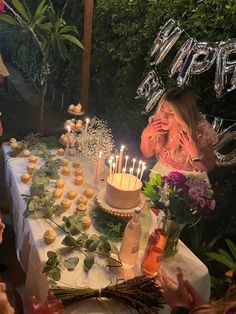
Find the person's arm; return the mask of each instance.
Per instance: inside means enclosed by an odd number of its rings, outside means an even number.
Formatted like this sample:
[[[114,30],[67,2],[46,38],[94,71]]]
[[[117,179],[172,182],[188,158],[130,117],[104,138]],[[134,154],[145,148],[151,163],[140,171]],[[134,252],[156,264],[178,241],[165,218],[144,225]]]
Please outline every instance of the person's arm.
[[[0,138],[3,134],[3,128],[1,120],[0,121]]]
[[[146,128],[143,131],[141,137],[141,143],[140,148],[144,156],[148,158],[154,155],[158,149],[158,148],[153,146],[151,142],[152,137],[153,135],[167,133],[162,129],[162,125],[160,120],[159,119],[157,120],[151,119],[148,124]]]
[[[197,142],[193,140],[189,134],[182,130],[179,135],[179,142],[180,144],[190,156],[193,162],[199,170],[207,171],[207,172],[213,169],[215,165],[215,159],[213,150],[213,146],[210,144],[206,146],[202,147],[201,147],[200,143]]]

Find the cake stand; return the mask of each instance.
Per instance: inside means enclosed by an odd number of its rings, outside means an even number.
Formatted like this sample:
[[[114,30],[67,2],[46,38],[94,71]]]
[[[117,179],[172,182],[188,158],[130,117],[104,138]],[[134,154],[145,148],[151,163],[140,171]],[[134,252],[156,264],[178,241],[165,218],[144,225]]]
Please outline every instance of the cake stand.
[[[76,116],[80,116],[84,115],[84,110],[80,112],[73,111],[69,109],[67,110],[69,114]]]
[[[134,211],[135,207],[131,208],[127,209],[117,208],[110,205],[106,202],[105,197],[106,190],[101,188],[97,194],[97,201],[100,207],[106,212],[112,215],[123,218],[129,218],[133,216]],[[138,205],[136,207],[143,207],[145,199],[144,195],[141,192],[140,197],[140,201]]]

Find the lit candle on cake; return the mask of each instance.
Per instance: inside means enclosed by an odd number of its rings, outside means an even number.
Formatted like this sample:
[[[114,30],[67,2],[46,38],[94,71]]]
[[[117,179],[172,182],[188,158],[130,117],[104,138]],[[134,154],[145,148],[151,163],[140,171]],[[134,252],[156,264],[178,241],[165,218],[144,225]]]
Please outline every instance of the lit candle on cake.
[[[125,164],[124,168],[127,169],[127,165],[128,159],[130,157],[126,156],[125,157]]]
[[[118,164],[119,156],[120,155],[116,155],[115,159],[116,157],[115,166],[115,173],[117,173]]]
[[[135,162],[136,164],[136,159],[134,157],[133,162],[132,168],[134,171]],[[133,171],[132,174],[133,176]]]
[[[95,180],[98,181],[100,176],[102,161],[102,152],[99,152],[99,155],[97,159],[96,171]]]
[[[115,173],[115,166],[116,168],[115,163],[114,161],[112,164],[112,175],[111,182],[113,182],[113,178]]]
[[[70,137],[71,127],[69,126],[67,126],[67,134],[66,147],[66,151],[69,152],[70,141]]]
[[[142,179],[143,173],[146,168],[143,164],[143,166],[141,172],[140,178],[140,182]]]
[[[140,171],[140,168],[138,168],[137,171],[137,175],[135,180],[134,189],[136,186],[137,182]]]
[[[115,171],[116,165],[114,161],[112,164],[112,174],[115,174]]]
[[[123,168],[120,182],[120,187],[121,187],[124,174],[126,171],[126,170],[127,169]]]
[[[130,168],[130,173],[128,183],[128,189],[130,186],[131,176],[133,173],[133,168]]]
[[[88,127],[90,120],[89,118],[86,118],[85,121],[86,122],[85,127],[85,132],[87,132],[88,128]]]
[[[112,159],[109,159],[109,174],[111,177],[112,173]]]
[[[118,171],[120,173],[122,168],[123,154],[125,146],[123,145],[121,145],[119,156]]]

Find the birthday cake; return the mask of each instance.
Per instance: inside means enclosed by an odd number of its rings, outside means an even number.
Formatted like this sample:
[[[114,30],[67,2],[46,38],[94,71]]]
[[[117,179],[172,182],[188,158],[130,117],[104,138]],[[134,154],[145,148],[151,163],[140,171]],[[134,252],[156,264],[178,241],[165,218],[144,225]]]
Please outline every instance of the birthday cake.
[[[121,209],[128,209],[136,207],[140,202],[140,195],[142,186],[142,182],[136,177],[127,173],[117,173],[110,175],[107,179],[105,196],[105,200],[110,206]]]

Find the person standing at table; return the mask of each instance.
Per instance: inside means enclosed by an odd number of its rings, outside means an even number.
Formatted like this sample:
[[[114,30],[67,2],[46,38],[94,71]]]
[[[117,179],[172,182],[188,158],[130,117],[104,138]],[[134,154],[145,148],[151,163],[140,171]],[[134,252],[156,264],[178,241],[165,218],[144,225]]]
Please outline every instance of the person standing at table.
[[[186,87],[181,87],[168,90],[161,99],[155,114],[149,118],[148,126],[142,132],[140,148],[145,157],[156,156],[157,162],[153,169],[162,175],[166,175],[171,171],[178,171],[186,175],[197,175],[200,173],[207,178],[207,172],[211,170],[215,165],[215,160],[213,150],[213,146],[217,141],[217,136],[209,122],[203,118],[197,108],[196,100],[191,90]]]

